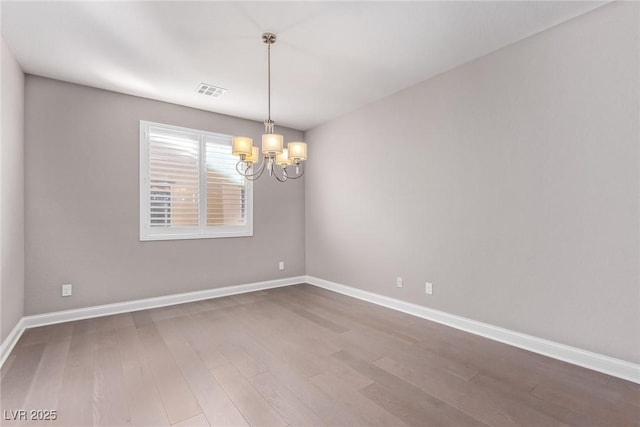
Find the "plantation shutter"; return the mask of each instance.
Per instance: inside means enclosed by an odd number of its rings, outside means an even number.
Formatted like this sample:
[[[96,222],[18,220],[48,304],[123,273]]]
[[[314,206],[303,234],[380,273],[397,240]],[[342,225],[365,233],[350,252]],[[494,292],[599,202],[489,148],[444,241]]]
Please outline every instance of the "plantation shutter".
[[[205,140],[206,150],[206,196],[207,200],[206,217],[207,226],[231,225],[240,226],[245,225],[247,221],[246,208],[246,188],[247,180],[236,171],[237,157],[231,154],[231,139],[212,136],[207,136]]]
[[[141,122],[141,240],[155,240],[185,238],[252,236],[252,184],[236,172],[235,166],[238,159],[231,154],[231,136],[146,122]]]
[[[179,131],[149,127],[149,159],[150,203],[149,218],[151,227],[199,227],[199,217],[200,171],[199,160],[200,145],[198,135]]]

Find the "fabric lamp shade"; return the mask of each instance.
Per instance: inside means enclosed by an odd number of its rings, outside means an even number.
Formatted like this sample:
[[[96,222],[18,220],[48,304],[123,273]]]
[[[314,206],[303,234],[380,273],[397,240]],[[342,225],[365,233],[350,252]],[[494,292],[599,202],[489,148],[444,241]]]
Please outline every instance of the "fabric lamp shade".
[[[262,150],[264,154],[278,154],[282,153],[283,149],[283,136],[278,134],[262,134]]]
[[[290,159],[295,162],[305,160],[307,159],[307,144],[303,142],[290,142],[288,145],[288,151]]]
[[[248,156],[252,155],[252,146],[253,140],[248,137],[236,136],[238,137],[233,137],[232,142],[232,155],[244,155]]]
[[[259,148],[254,146],[253,145],[251,155],[246,156],[245,161],[245,162],[250,163],[257,163],[259,159]]]
[[[283,149],[282,153],[276,155],[276,164],[280,165],[281,166],[287,166],[291,164],[292,162],[289,157],[288,154],[288,149]]]

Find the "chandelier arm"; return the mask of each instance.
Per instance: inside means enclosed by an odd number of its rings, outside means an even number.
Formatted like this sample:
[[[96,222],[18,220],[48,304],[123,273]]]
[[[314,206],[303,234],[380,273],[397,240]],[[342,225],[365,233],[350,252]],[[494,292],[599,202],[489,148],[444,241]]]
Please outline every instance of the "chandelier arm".
[[[285,182],[289,179],[287,177],[281,178],[278,177],[276,173],[274,173],[274,175],[277,181],[281,182]]]
[[[258,180],[262,175],[264,171],[264,167],[262,167],[257,173],[249,177],[248,175],[246,178],[246,179],[253,182],[254,181]]]
[[[273,175],[276,179],[277,181],[282,182],[286,182],[289,178],[288,174],[287,173],[286,168],[283,168],[277,165],[273,167]],[[282,177],[279,177],[277,172],[278,168],[281,171]]]
[[[250,176],[245,176],[246,180],[251,181],[251,182],[255,181],[260,178],[261,174],[262,176],[263,169],[262,169],[255,174]]]
[[[261,177],[264,172],[266,168],[267,162],[265,161],[263,161],[259,170],[259,172],[256,178],[256,179]]]
[[[245,177],[247,176],[247,173],[241,169],[241,165],[245,164],[246,163],[241,160],[239,160],[236,164],[235,166],[237,173]],[[248,171],[248,168],[247,169]]]
[[[266,162],[262,161],[257,171],[252,174],[250,174],[252,175],[246,178],[250,180],[250,181],[254,181],[260,178],[265,170]]]
[[[296,175],[295,177],[291,176],[289,178],[293,179],[297,179],[304,175],[304,163],[298,163],[296,166],[296,171],[297,171],[299,167],[301,172]]]
[[[260,160],[258,164],[257,165],[257,169],[259,170],[264,168],[264,158],[262,157],[260,157]],[[254,166],[254,170],[256,170],[255,163]],[[255,175],[255,172],[254,173]]]
[[[289,175],[288,178],[289,179],[297,179],[303,176],[304,174],[305,173],[301,173],[301,174],[294,176]]]
[[[262,173],[264,169],[265,163],[264,161],[257,165],[257,169],[255,164],[248,166],[245,171],[242,171],[240,167],[242,164],[246,165],[246,162],[242,161],[238,161],[236,164],[236,171],[245,178],[250,179],[255,176],[259,177]],[[248,172],[250,168],[254,172],[252,173]]]
[[[243,161],[238,161],[236,164],[236,171],[241,175],[244,177],[249,177],[253,175],[253,173],[250,173],[249,170],[252,169],[252,164],[251,166],[247,166],[247,164]],[[242,167],[244,164],[245,168],[243,172]]]
[[[301,172],[294,176],[290,175],[288,175],[288,179],[297,179],[303,176],[305,171],[303,165],[302,167],[302,163],[295,165],[300,168]]]

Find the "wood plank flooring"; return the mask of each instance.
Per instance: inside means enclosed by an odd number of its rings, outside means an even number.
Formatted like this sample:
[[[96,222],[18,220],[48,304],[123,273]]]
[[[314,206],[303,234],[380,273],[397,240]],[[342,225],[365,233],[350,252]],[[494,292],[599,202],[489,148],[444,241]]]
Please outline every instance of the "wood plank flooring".
[[[3,426],[309,426],[640,426],[640,385],[617,379],[305,284],[180,305],[30,329],[25,332],[3,368],[0,389]],[[30,410],[56,411],[56,420],[32,420]],[[27,421],[10,420],[20,410],[26,410]]]

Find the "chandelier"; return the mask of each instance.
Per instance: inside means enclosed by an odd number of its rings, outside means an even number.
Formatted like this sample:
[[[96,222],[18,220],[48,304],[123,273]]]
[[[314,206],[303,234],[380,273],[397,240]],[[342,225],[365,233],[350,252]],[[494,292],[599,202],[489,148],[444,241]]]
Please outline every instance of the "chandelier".
[[[276,42],[276,35],[271,33],[264,33],[261,40],[267,45],[268,57],[268,119],[264,122],[265,132],[262,136],[262,156],[260,156],[259,148],[253,145],[252,137],[236,136],[232,138],[232,154],[239,157],[236,167],[237,172],[247,179],[253,181],[261,177],[265,169],[269,171],[269,175],[281,182],[301,177],[304,173],[302,163],[307,157],[307,147],[305,142],[289,142],[287,148],[283,148],[283,136],[274,132],[274,123],[271,119],[271,70],[270,51],[271,45]],[[294,172],[290,172],[293,167]]]

